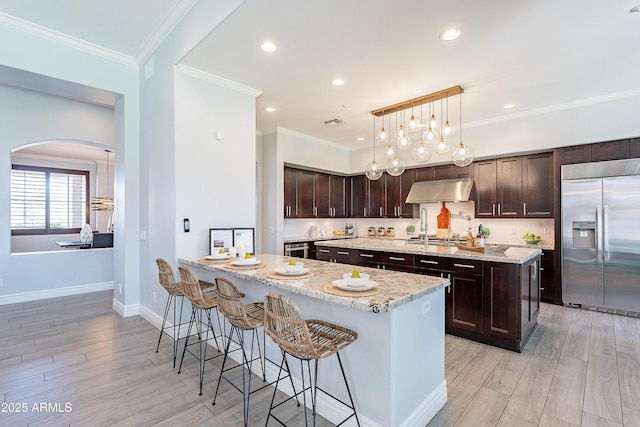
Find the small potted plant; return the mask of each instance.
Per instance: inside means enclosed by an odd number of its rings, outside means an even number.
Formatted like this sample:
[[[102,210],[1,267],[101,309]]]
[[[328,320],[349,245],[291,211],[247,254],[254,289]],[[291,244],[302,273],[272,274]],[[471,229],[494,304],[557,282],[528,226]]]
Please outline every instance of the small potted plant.
[[[415,231],[415,227],[412,225],[407,225],[405,229],[407,234],[407,236],[412,236]]]

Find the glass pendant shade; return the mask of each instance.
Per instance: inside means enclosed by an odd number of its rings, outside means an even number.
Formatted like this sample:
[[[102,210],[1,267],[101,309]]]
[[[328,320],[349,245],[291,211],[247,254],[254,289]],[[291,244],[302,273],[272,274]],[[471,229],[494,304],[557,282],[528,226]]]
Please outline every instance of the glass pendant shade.
[[[407,134],[407,133],[402,124],[401,124],[398,131],[398,138],[402,138],[406,136]]]
[[[448,153],[451,150],[451,146],[449,142],[448,142],[441,136],[439,141],[434,145],[434,151],[438,154],[440,155]]]
[[[400,176],[405,170],[405,165],[403,161],[396,156],[395,158],[388,162],[386,167],[387,173],[392,176]]]
[[[404,136],[399,138],[397,142],[397,147],[400,149],[407,149],[411,144],[411,138],[405,133],[405,135]]]
[[[373,180],[377,180],[381,177],[383,173],[383,169],[380,164],[375,161],[377,160],[374,160],[366,166],[365,170],[365,174],[368,179]]]
[[[428,161],[431,157],[432,151],[430,147],[422,140],[421,140],[419,144],[415,147],[412,153],[412,159],[418,163],[424,163]]]
[[[455,132],[455,127],[449,124],[449,121],[447,120],[441,130],[441,133],[444,138],[448,138],[452,136]]]
[[[376,139],[380,142],[386,142],[388,138],[388,136],[385,130],[384,125],[381,129],[381,131],[377,134]]]
[[[431,127],[430,126],[424,134],[424,138],[426,139],[427,143],[433,143],[437,141],[440,137],[439,132]]]
[[[433,129],[437,129],[440,125],[440,122],[436,119],[435,114],[432,114],[431,118],[429,122],[429,127]]]
[[[474,156],[473,152],[470,148],[463,145],[461,140],[459,146],[453,151],[452,156],[453,163],[457,166],[462,167],[467,166],[474,161]]]
[[[418,123],[413,114],[412,114],[410,118],[410,120],[408,124],[408,128],[412,131],[417,129],[419,124]]]
[[[396,158],[396,151],[393,145],[392,144],[388,144],[384,154],[386,158],[393,159],[395,156]]]

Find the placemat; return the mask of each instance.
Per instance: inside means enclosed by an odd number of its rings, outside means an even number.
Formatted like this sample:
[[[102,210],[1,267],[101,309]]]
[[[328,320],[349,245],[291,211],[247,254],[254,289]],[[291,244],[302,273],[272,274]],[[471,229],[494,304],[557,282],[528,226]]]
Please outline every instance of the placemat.
[[[229,263],[224,265],[225,268],[233,269],[238,270],[246,270],[257,269],[266,267],[266,264],[262,262],[259,263],[254,265],[236,265]]]
[[[209,264],[213,264],[228,263],[230,259],[231,258],[219,259],[220,260],[208,259],[203,257],[198,259],[197,262],[202,263]]]
[[[265,275],[269,278],[280,280],[294,280],[307,278],[312,276],[315,274],[311,271],[310,271],[302,275],[283,275],[278,273],[274,271],[270,271]]]
[[[381,292],[382,290],[380,286],[376,286],[372,289],[367,291],[346,291],[341,289],[337,287],[332,283],[326,283],[320,287],[323,292],[335,295],[347,297],[366,297],[375,295]]]

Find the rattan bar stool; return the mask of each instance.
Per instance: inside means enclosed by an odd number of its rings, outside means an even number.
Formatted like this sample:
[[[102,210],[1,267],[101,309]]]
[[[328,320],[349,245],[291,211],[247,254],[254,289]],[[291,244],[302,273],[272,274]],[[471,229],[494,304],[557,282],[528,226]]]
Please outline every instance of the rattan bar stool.
[[[304,320],[296,303],[287,296],[273,292],[266,292],[264,306],[265,316],[265,332],[280,348],[283,356],[267,419],[265,425],[273,418],[282,425],[286,425],[271,412],[279,406],[301,394],[306,409],[306,392],[310,389],[313,420],[313,426],[316,426],[316,414],[317,394],[318,390],[352,410],[352,413],[337,425],[341,425],[353,416],[358,426],[360,425],[339,352],[357,339],[358,335],[355,331],[317,319]],[[336,353],[349,399],[349,404],[318,387],[318,361],[328,357]],[[286,357],[287,354],[299,359],[302,376],[302,389],[299,393],[294,390],[294,395],[275,405],[274,404],[276,393],[282,370],[285,365],[289,377],[291,376]],[[309,374],[309,386],[305,384],[303,361],[307,363],[307,370]],[[314,368],[313,377],[311,376],[310,361],[314,360]],[[305,409],[305,425],[308,425],[308,417]]]
[[[163,319],[157,344],[156,353],[158,353],[161,340],[164,334],[171,336],[173,343],[173,366],[175,369],[177,357],[179,334],[181,323],[184,300],[182,285],[180,282],[176,282],[173,270],[168,262],[161,258],[156,258],[159,274],[159,283],[165,289],[169,295],[165,308]],[[166,326],[167,318],[173,302],[173,326]],[[177,316],[176,307],[178,297],[180,300],[180,307],[179,316]],[[173,336],[169,335],[167,329],[173,328]]]
[[[224,348],[224,334],[218,310],[217,311],[218,303],[217,291],[213,287],[204,291],[201,287],[198,279],[193,271],[189,267],[180,266],[179,268],[183,292],[192,305],[192,312],[179,368],[178,372],[180,374],[185,354],[188,350],[190,345],[199,345],[199,350],[198,354],[190,353],[199,359],[200,369],[200,374],[199,395],[202,395],[204,375],[205,362],[222,355],[218,341],[219,336],[223,342]],[[208,359],[206,356],[209,338],[209,331],[211,331],[219,354]],[[218,326],[220,332],[217,336],[211,319],[211,313],[212,309],[216,309],[216,314]],[[189,344],[192,328],[195,324],[198,338],[197,342]],[[203,315],[206,315],[206,328],[203,329]]]
[[[258,328],[264,325],[264,311],[262,302],[256,302],[245,305],[242,300],[244,296],[230,280],[220,277],[216,277],[216,284],[218,295],[218,309],[231,325],[225,349],[224,357],[212,405],[215,405],[220,385],[223,379],[237,390],[243,394],[243,404],[244,426],[248,426],[249,405],[250,395],[270,385],[264,385],[257,389],[251,390],[252,363],[259,360],[262,371],[263,383],[265,379],[265,365],[259,338],[256,333]],[[229,378],[225,377],[225,373],[236,368],[242,368],[242,389],[234,384]],[[238,350],[242,351],[242,364],[225,368],[228,357],[230,353]],[[244,334],[251,330],[251,343],[248,355],[245,349]],[[230,350],[234,335],[237,339],[238,348]],[[254,343],[257,343],[258,357],[254,357]],[[264,346],[264,329],[262,342]]]

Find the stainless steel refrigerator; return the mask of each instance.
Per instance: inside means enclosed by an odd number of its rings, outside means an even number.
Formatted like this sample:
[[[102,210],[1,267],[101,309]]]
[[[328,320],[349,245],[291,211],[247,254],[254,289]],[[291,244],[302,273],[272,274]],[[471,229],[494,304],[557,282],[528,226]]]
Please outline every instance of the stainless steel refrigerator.
[[[640,313],[640,159],[633,159],[562,166],[562,263],[563,303],[602,308],[610,311]]]

